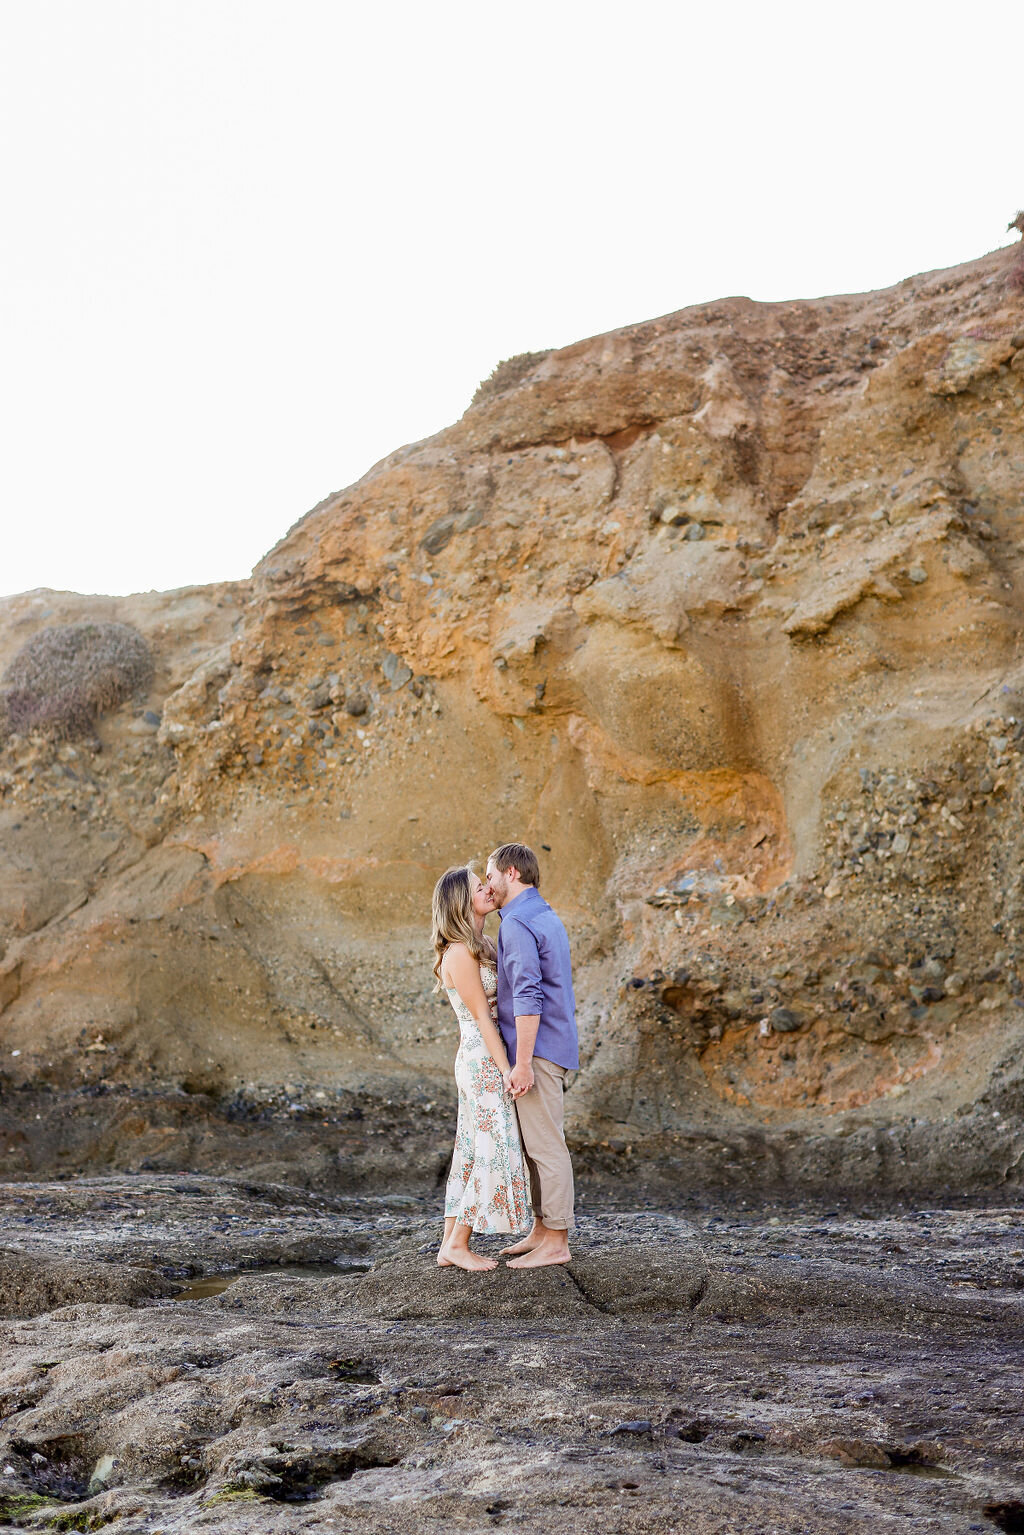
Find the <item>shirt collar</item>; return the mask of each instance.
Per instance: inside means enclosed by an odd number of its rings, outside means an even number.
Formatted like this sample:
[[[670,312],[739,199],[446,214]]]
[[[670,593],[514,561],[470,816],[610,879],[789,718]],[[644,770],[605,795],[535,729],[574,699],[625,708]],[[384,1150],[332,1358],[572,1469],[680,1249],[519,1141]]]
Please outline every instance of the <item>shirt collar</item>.
[[[499,912],[499,919],[503,920],[505,915],[512,910],[514,906],[520,903],[526,903],[529,897],[534,896],[540,896],[535,886],[531,886],[522,891],[502,908]]]

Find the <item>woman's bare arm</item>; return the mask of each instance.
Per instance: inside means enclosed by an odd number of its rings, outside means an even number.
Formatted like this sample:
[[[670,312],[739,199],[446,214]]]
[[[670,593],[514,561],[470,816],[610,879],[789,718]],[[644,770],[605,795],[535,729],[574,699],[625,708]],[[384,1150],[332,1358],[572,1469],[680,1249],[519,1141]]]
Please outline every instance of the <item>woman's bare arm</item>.
[[[503,1076],[507,1076],[511,1069],[506,1050],[500,1033],[491,1016],[490,1005],[481,980],[478,961],[464,944],[451,944],[445,954],[443,972],[447,972],[447,983],[456,989],[461,1000],[471,1012],[487,1048]]]

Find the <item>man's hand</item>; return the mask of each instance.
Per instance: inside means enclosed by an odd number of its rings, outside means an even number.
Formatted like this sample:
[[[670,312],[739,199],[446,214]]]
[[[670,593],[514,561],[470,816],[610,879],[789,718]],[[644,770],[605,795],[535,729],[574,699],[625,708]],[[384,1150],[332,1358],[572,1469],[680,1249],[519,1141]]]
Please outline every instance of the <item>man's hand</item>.
[[[513,1098],[517,1098],[532,1089],[534,1085],[534,1073],[530,1062],[517,1062],[512,1069],[510,1076],[510,1088]]]
[[[540,1020],[540,1014],[522,1015],[516,1013],[515,1025],[517,1063],[513,1068],[511,1076],[511,1089],[514,1100],[528,1091],[534,1086],[534,1076],[532,1062]]]

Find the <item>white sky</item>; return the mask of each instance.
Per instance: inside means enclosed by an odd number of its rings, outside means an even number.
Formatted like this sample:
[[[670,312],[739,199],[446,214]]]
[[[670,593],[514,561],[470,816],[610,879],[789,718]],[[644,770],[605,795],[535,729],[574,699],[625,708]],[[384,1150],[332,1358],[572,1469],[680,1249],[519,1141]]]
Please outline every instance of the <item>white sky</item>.
[[[310,505],[355,479],[386,452],[455,421],[497,361],[731,293],[773,299],[874,288],[1008,244],[1004,226],[1024,200],[1018,74],[1024,23],[1016,4],[880,3],[565,3],[329,3],[325,0],[0,0],[0,593],[42,586],[117,593],[241,577]]]

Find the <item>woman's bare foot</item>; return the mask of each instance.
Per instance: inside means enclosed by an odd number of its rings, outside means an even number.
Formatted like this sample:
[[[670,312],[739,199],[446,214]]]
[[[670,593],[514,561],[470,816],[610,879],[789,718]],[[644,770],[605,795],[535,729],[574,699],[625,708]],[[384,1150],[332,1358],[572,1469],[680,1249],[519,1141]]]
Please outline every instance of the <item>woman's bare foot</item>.
[[[437,1260],[439,1266],[457,1266],[468,1271],[489,1271],[497,1268],[497,1260],[485,1257],[474,1252],[467,1247],[450,1246],[439,1251]]]
[[[554,1242],[546,1240],[507,1263],[509,1268],[525,1269],[570,1263],[572,1257],[566,1241]]]
[[[439,1248],[437,1260],[438,1266],[450,1266],[450,1261],[446,1255],[446,1251],[456,1229],[457,1221],[455,1217],[445,1217],[444,1222],[442,1241]]]

